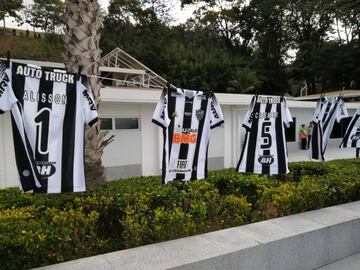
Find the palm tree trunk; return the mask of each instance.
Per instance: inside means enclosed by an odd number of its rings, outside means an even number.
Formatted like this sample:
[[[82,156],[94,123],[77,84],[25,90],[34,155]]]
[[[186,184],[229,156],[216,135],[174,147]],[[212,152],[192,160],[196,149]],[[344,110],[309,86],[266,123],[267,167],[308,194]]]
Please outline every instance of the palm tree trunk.
[[[65,65],[68,71],[76,73],[80,65],[83,68],[81,73],[89,75],[99,75],[99,63],[101,52],[99,45],[100,36],[98,31],[101,25],[100,16],[100,8],[97,0],[65,0],[66,10],[65,17],[66,29],[64,39],[65,52],[63,55]],[[99,121],[94,128],[85,127],[85,172],[87,187],[93,187],[105,183],[106,177],[106,170],[103,165],[101,159],[104,147],[112,141],[112,137],[106,138],[107,132],[101,131]],[[90,76],[90,82],[91,88],[97,107],[99,107],[100,99],[100,81],[96,78]]]

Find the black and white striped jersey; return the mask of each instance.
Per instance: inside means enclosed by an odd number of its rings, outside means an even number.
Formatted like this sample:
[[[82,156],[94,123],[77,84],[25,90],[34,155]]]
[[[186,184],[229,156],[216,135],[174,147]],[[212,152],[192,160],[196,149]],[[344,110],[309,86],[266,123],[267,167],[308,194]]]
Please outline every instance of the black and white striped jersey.
[[[313,132],[312,136],[310,140],[309,154],[309,158],[314,160],[325,161],[324,156],[330,136],[334,126],[336,120],[338,123],[343,118],[348,117],[348,113],[344,102],[341,97],[323,97],[318,100],[312,120],[314,124],[313,128]]]
[[[349,147],[356,148],[360,148],[360,107],[359,107],[352,118],[344,136],[342,143],[340,144],[340,148],[351,148]]]
[[[40,67],[12,62],[9,68],[4,71],[0,80],[2,86],[7,80],[6,87],[1,91],[5,94],[0,99],[0,110],[4,111],[11,110],[13,129],[13,135],[17,165],[23,190],[33,190],[37,192],[52,193],[85,191],[84,164],[83,160],[84,152],[84,123],[91,125],[98,121],[97,111],[86,76],[80,76],[78,79],[76,74],[67,73],[63,70]],[[2,61],[1,66],[6,65]]]
[[[163,153],[162,176],[165,183],[177,179],[181,180],[202,179],[207,176],[207,156],[210,133],[210,129],[214,128],[220,125],[224,122],[222,112],[214,94],[206,94],[200,91],[166,88],[162,93],[153,115],[153,122],[163,128],[163,134],[164,140]]]
[[[284,97],[266,97],[254,96],[248,109],[243,122],[243,126],[246,130],[245,138],[239,162],[236,170],[239,172],[266,174],[284,174],[289,172],[288,167],[288,163],[286,139],[285,135],[284,124],[288,127],[293,120]]]

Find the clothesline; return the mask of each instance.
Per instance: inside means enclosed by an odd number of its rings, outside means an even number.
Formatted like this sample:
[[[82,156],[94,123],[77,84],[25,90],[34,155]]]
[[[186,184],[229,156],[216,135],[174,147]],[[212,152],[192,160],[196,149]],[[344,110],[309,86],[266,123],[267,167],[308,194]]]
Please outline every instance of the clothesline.
[[[121,82],[123,84],[130,84],[144,86],[149,86],[157,88],[161,87],[160,85],[148,84],[126,80],[116,79],[105,77],[93,75],[88,75],[86,76],[91,77],[99,79],[104,79],[117,82]]]

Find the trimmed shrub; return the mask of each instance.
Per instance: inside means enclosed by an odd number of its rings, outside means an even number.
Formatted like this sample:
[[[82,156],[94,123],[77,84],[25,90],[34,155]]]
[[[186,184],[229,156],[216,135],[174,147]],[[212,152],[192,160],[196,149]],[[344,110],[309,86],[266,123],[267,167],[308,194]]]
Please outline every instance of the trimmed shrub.
[[[266,177],[258,175],[240,174],[231,169],[211,172],[207,180],[185,182],[175,181],[167,185],[162,185],[160,177],[138,177],[112,182],[84,193],[76,194],[24,194],[16,189],[0,190],[0,269],[24,269],[46,265],[117,250],[198,234],[262,220],[301,212],[360,199],[360,160],[351,159],[326,162],[327,163],[303,162],[290,164],[291,173],[287,175]]]

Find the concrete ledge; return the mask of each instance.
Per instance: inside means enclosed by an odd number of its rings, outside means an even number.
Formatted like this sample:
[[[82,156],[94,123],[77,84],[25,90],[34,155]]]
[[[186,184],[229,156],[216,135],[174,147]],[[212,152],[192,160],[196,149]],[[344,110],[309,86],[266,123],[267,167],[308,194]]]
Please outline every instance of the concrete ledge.
[[[360,201],[317,210],[242,226],[191,237],[105,254],[41,268],[51,270],[76,269],[123,269],[150,270],[165,269],[190,270],[233,269],[256,270],[312,270],[360,252]]]

